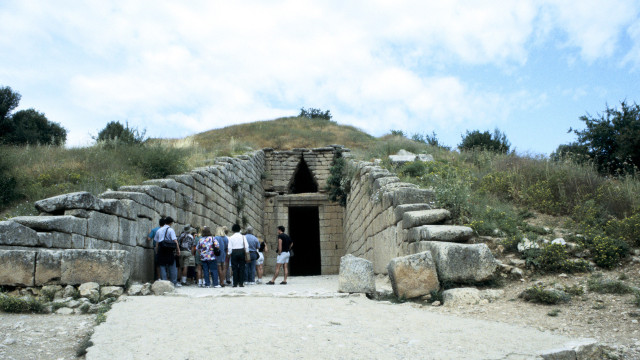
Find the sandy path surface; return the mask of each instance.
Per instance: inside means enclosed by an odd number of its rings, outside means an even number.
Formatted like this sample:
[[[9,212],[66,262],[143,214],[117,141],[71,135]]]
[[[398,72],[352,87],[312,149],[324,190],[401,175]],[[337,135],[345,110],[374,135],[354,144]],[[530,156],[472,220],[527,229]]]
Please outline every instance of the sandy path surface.
[[[167,296],[130,297],[115,304],[108,314],[107,321],[96,328],[92,340],[94,345],[88,349],[87,359],[201,359],[219,357],[230,359],[240,358],[287,359],[532,359],[541,351],[565,347],[576,339],[517,325],[440,314],[431,307],[412,303],[396,304],[337,293],[337,276],[291,278],[288,285],[258,285],[241,288],[205,289],[194,287],[180,288],[176,294]]]

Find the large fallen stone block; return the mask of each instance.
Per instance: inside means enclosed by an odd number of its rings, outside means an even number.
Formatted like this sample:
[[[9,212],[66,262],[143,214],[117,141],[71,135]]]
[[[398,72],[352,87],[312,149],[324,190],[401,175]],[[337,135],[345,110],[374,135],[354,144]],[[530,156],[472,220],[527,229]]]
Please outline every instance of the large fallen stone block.
[[[457,283],[475,283],[487,281],[493,278],[497,268],[497,263],[491,252],[486,244],[461,244],[431,241],[433,242],[425,242],[425,246],[429,249],[435,263],[440,281],[445,281]]]
[[[19,286],[34,286],[34,281],[36,251],[20,250],[0,250],[0,285]]]
[[[451,215],[449,211],[444,209],[432,209],[428,210],[411,211],[403,213],[403,228],[407,229],[424,225],[428,225],[440,223],[450,218]]]
[[[37,231],[41,231],[45,232],[50,231],[55,231],[82,235],[86,235],[87,229],[87,220],[85,219],[67,215],[61,216],[25,216],[15,217],[10,220],[21,224]]]
[[[426,295],[433,291],[439,290],[440,284],[434,261],[430,252],[424,252],[417,254],[395,258],[390,261],[388,265],[388,272],[389,276],[395,296],[403,298],[413,298]]]
[[[13,221],[0,221],[0,245],[23,246],[37,246],[39,243],[39,239],[35,230]]]
[[[35,202],[35,206],[39,211],[49,213],[57,213],[69,209],[75,209],[100,210],[102,209],[102,201],[91,194],[87,192],[76,192],[52,197]]]
[[[376,289],[375,282],[375,276],[373,267],[373,263],[365,259],[359,258],[349,254],[342,257],[340,262],[338,291],[346,293],[366,293],[368,294],[375,293]]]
[[[75,285],[90,282],[95,282],[101,285],[109,285],[124,286],[130,275],[131,268],[130,259],[128,252],[123,250],[67,250],[62,253],[61,274],[61,283]]]
[[[473,229],[468,227],[462,226],[436,225],[424,225],[409,229],[407,235],[407,242],[426,241],[459,242],[466,242],[473,237]]]
[[[61,284],[61,272],[62,254],[64,250],[40,250],[37,255],[37,259],[35,269],[35,286],[49,285],[56,284]]]

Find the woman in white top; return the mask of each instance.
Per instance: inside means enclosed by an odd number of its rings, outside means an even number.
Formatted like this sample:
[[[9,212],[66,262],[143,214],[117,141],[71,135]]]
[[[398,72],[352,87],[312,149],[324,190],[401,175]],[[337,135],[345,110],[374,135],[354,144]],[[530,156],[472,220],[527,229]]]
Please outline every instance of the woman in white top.
[[[228,239],[228,253],[230,253],[233,278],[233,287],[244,287],[245,254],[246,249],[248,249],[248,244],[245,237],[240,233],[241,227],[237,224],[233,224],[232,229],[233,234]]]

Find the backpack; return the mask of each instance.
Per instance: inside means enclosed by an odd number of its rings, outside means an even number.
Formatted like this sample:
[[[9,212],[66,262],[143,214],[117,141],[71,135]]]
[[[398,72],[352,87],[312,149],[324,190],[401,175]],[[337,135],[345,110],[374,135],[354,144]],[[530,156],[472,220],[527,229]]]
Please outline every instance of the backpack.
[[[178,239],[179,244],[182,249],[189,249],[189,248],[188,244],[185,244],[185,240],[188,240],[189,236],[189,234],[188,232],[185,232],[181,233]]]
[[[169,228],[168,227],[166,228],[164,236],[163,241],[159,242],[158,246],[161,248],[168,250],[173,250],[177,248],[176,242],[167,237]]]

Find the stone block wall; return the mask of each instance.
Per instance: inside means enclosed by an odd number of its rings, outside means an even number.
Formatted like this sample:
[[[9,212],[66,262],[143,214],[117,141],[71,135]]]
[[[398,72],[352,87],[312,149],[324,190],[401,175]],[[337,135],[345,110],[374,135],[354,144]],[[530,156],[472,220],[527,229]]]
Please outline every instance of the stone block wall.
[[[146,240],[148,232],[157,225],[161,216],[172,216],[175,221],[174,228],[178,234],[184,225],[217,227],[224,226],[230,227],[237,222],[243,226],[252,225],[257,236],[263,236],[262,217],[264,210],[264,192],[262,181],[265,168],[264,152],[258,151],[251,154],[232,158],[217,158],[214,165],[195,169],[185,174],[173,175],[165,179],[149,180],[138,186],[124,186],[115,191],[108,191],[96,197],[88,193],[73,193],[39,201],[35,205],[42,212],[40,216],[26,216],[13,218],[0,223],[0,284],[27,286],[66,283],[77,283],[79,275],[87,277],[87,281],[95,281],[91,266],[80,260],[89,259],[126,274],[115,273],[115,278],[120,278],[147,281],[153,278],[153,255],[152,244]],[[21,269],[32,269],[19,275],[11,275],[18,263]],[[116,285],[113,278],[104,277],[103,284]],[[77,270],[78,274],[73,277],[69,275]],[[94,251],[104,251],[101,255]]]
[[[347,204],[344,214],[344,241],[345,253],[364,258],[372,262],[376,273],[387,273],[387,265],[391,259],[411,253],[407,239],[407,229],[403,228],[402,222],[404,211],[417,207],[426,208],[433,200],[433,192],[428,189],[420,189],[415,185],[401,182],[399,178],[385,169],[368,162],[358,162],[351,159],[350,164],[355,170],[352,180],[350,193],[347,199]]]
[[[300,164],[301,160],[305,161],[308,167],[311,172],[318,187],[318,192],[325,192],[326,182],[329,176],[329,172],[335,153],[337,149],[348,150],[339,145],[333,145],[328,147],[309,149],[296,149],[288,151],[273,151],[273,149],[264,149],[266,166],[265,171],[266,176],[263,183],[264,190],[284,194],[288,193],[295,174]]]

